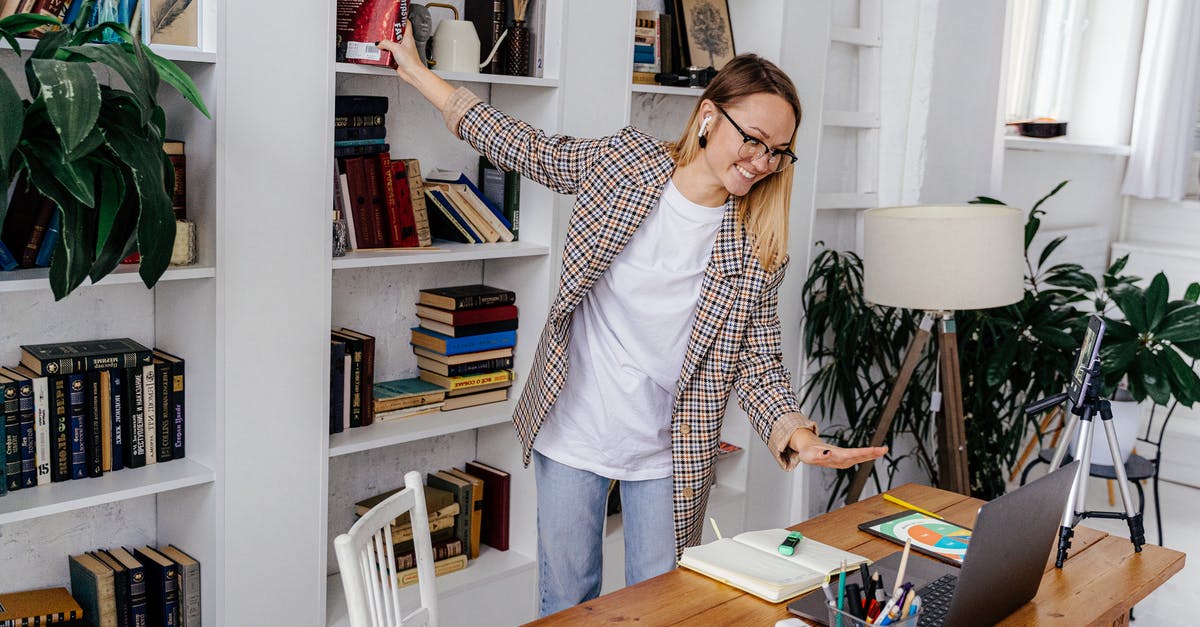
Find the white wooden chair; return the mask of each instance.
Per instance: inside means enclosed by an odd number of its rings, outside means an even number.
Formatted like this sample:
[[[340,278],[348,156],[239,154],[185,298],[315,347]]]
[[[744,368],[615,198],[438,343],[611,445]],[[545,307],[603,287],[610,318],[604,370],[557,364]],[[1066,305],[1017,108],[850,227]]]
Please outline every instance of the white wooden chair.
[[[405,488],[374,507],[357,521],[348,532],[337,536],[334,542],[348,609],[351,627],[414,627],[423,626],[438,627],[438,617],[434,565],[427,510],[421,476],[417,471],[405,473]],[[421,606],[406,616],[401,615],[400,593],[392,537],[392,523],[401,513],[410,512],[416,556]]]

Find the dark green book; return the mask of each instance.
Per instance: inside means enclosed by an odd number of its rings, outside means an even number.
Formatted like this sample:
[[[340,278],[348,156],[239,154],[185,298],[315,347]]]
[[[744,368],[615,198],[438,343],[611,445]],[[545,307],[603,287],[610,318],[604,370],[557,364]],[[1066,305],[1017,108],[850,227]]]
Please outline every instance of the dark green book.
[[[428,486],[448,491],[454,495],[456,501],[459,505],[459,512],[455,520],[455,537],[462,541],[462,547],[469,547],[471,536],[471,514],[474,504],[472,498],[473,487],[471,483],[444,471],[429,472],[426,482]]]
[[[70,396],[68,388],[68,375],[56,375],[48,377],[49,391],[51,406],[50,426],[51,474],[51,482],[59,482],[71,479],[71,450],[70,441],[71,437],[69,408]]]
[[[96,340],[21,346],[21,362],[37,373],[44,375],[77,373],[83,371],[116,368],[126,368],[151,364],[151,350],[127,337],[116,339]]]
[[[21,464],[21,434],[19,408],[19,396],[18,384],[4,377],[0,377],[0,414],[3,418],[5,458],[4,471],[5,481],[8,491],[19,490],[22,486],[21,477],[22,473]]]

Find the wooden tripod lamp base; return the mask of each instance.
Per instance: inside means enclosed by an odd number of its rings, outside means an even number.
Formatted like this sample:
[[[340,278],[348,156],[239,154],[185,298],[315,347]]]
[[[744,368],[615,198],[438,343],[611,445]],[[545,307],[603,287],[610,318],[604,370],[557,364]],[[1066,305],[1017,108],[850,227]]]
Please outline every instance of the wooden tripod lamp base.
[[[938,318],[939,353],[943,408],[937,428],[938,487],[963,494],[970,494],[970,483],[966,444],[965,422],[963,414],[956,330],[952,312],[933,312],[927,311],[906,352],[899,374],[894,382],[886,405],[872,436],[869,446],[876,447],[884,444],[897,410],[917,364],[931,335],[934,319]],[[859,465],[848,489],[845,502],[849,504],[858,500],[874,467],[874,463],[864,463]]]

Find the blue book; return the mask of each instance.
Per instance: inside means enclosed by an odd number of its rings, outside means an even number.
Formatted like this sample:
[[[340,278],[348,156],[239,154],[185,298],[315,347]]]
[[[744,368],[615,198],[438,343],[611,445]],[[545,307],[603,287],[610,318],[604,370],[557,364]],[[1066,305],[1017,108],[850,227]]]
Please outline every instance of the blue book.
[[[63,19],[64,24],[72,24],[78,17],[85,0],[73,0],[66,14]]]
[[[360,146],[382,145],[386,143],[386,138],[374,138],[372,139],[356,139],[338,140],[334,142],[335,147]]]
[[[125,439],[123,425],[128,419],[125,414],[129,411],[129,407],[125,400],[125,370],[118,368],[104,371],[109,378],[111,415],[111,470],[116,471],[124,468],[124,443]]]
[[[19,413],[19,406],[17,384],[6,380],[0,380],[0,416],[2,424],[5,454],[5,465],[0,468],[0,475],[4,480],[7,491],[21,489],[21,449],[20,445],[21,435]]]
[[[18,262],[4,243],[0,240],[0,270],[6,271],[15,270],[18,266]]]
[[[501,206],[484,194],[482,190],[473,183],[471,179],[461,172],[435,169],[427,173],[425,179],[431,181],[464,184],[478,197],[506,228],[512,231],[513,225],[505,215]]]
[[[482,243],[486,240],[478,234],[466,219],[455,210],[454,206],[440,190],[426,189],[426,195],[433,199],[437,213],[436,215],[440,215],[444,217],[461,232],[465,233],[468,243]]]
[[[85,430],[86,412],[86,387],[83,373],[68,374],[68,405],[69,427],[70,461],[71,479],[83,479],[88,477],[88,469],[86,455],[86,434]]]
[[[26,378],[17,381],[19,422],[20,426],[21,474],[21,484],[23,488],[34,487],[37,483],[37,475],[35,463],[36,451],[35,426],[33,401],[32,380]]]
[[[445,335],[419,327],[413,327],[412,332],[412,344],[447,356],[516,346],[516,330],[495,332],[457,338]]]
[[[48,267],[52,261],[53,255],[61,234],[61,216],[59,211],[55,211],[44,235],[38,251],[35,263],[36,267]]]

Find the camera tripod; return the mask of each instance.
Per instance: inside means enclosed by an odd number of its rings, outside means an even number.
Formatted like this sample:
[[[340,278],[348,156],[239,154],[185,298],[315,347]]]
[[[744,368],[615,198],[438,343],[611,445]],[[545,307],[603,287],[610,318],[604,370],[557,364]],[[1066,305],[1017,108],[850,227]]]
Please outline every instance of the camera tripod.
[[[1073,457],[1081,461],[1063,513],[1059,534],[1056,567],[1061,568],[1067,557],[1076,524],[1087,517],[1123,520],[1127,522],[1135,552],[1140,552],[1145,542],[1142,512],[1135,512],[1129,490],[1124,463],[1121,459],[1109,401],[1100,398],[1099,391],[1101,376],[1099,359],[1094,359],[1086,374],[1086,382],[1080,400],[1071,409],[1071,416],[1064,428],[1061,441],[1065,443],[1056,449],[1048,472],[1058,469],[1065,459],[1067,444],[1078,426],[1080,430]],[[1086,511],[1086,482],[1089,475],[1093,436],[1095,429],[1094,417],[1098,410],[1108,444],[1125,512]],[[1058,405],[1069,398],[1069,393],[1061,393],[1031,404],[1025,410],[1027,414],[1034,415]]]

